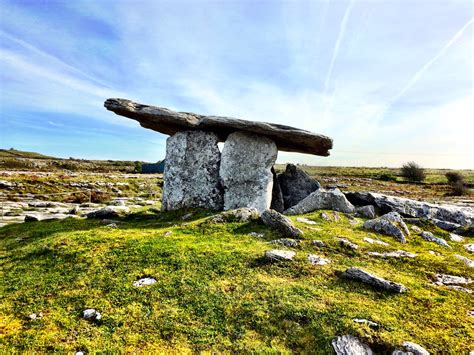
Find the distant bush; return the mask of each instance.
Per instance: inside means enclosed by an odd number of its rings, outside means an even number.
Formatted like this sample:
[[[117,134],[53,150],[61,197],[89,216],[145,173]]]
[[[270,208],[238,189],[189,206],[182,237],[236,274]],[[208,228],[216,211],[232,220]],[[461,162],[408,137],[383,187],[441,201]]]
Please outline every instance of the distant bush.
[[[14,159],[6,159],[0,162],[0,166],[5,169],[30,169],[34,168],[34,164],[28,160],[18,159],[12,158]]]
[[[395,181],[397,180],[396,176],[395,176],[391,174],[388,174],[384,173],[386,174],[382,174],[379,176],[379,180],[386,181]]]
[[[470,195],[469,194],[469,189],[465,184],[464,177],[461,173],[457,172],[449,172],[445,174],[445,175],[448,181],[448,184],[451,188],[451,195],[456,196]]]
[[[424,181],[426,177],[426,174],[424,169],[416,163],[412,161],[407,163],[402,166],[401,171],[401,176],[410,181],[419,182]]]

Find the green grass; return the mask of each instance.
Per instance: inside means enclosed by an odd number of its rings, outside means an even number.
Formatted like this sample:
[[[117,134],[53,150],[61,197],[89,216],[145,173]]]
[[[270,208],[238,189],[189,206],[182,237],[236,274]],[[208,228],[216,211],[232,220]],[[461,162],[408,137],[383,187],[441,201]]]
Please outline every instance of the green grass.
[[[0,158],[20,158],[41,159],[57,159],[50,156],[48,156],[38,153],[34,152],[18,151],[20,150],[10,149],[0,149]]]
[[[294,222],[306,232],[295,262],[287,264],[268,264],[262,258],[264,251],[276,247],[267,242],[279,236],[256,223],[208,224],[205,219],[209,212],[197,212],[191,221],[182,221],[179,213],[153,213],[145,211],[122,220],[117,230],[105,227],[98,221],[69,219],[61,221],[25,223],[0,228],[1,257],[0,352],[71,352],[80,350],[90,352],[229,352],[304,352],[331,353],[331,339],[340,334],[354,334],[381,351],[395,347],[405,341],[415,341],[433,352],[466,353],[472,349],[473,321],[467,314],[473,305],[469,294],[431,285],[431,277],[439,272],[472,277],[472,272],[461,262],[452,256],[456,253],[468,256],[460,244],[448,250],[413,235],[407,245],[400,245],[391,238],[366,232],[359,226],[351,226],[345,216],[340,222],[324,221],[317,212],[305,216],[318,222],[316,231],[302,224]],[[393,295],[355,282],[341,279],[339,273],[351,266],[359,266],[407,286],[409,290],[406,294]],[[364,252],[403,249],[420,255],[414,260],[382,260],[365,256]],[[324,255],[333,261],[328,266],[311,266],[306,259],[309,252]],[[362,247],[355,252],[343,250],[333,238],[337,235],[344,236]],[[95,308],[103,314],[101,322],[91,323],[81,318],[85,308]],[[144,276],[154,276],[158,282],[148,287],[134,288],[132,282]],[[362,238],[368,235],[387,241],[392,247],[376,246],[363,242]],[[351,318],[366,318],[381,324],[378,330],[354,323]],[[320,251],[309,242],[321,238],[329,247]],[[252,231],[267,233],[263,240],[247,235]],[[43,318],[33,321],[28,319],[29,314],[43,312]],[[439,251],[443,256],[433,257],[427,250]],[[431,228],[439,236],[446,236],[445,232]],[[164,236],[169,229],[173,234]]]

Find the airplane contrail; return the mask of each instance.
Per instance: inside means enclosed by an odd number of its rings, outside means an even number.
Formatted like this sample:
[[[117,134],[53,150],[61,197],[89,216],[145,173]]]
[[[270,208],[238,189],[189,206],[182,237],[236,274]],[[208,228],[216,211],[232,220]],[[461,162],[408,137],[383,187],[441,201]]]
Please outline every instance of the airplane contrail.
[[[446,44],[446,45],[442,47],[440,51],[437,52],[435,56],[434,56],[419,69],[408,82],[400,91],[400,92],[391,99],[388,102],[374,117],[376,119],[385,111],[405,94],[412,87],[417,83],[427,69],[445,53],[462,35],[469,26],[474,22],[474,18],[471,18]]]

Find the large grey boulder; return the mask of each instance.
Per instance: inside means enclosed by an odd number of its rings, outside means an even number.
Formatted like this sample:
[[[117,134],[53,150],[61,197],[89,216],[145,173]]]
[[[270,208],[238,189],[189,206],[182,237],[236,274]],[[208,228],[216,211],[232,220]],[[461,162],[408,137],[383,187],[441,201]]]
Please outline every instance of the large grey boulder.
[[[400,293],[406,292],[407,289],[404,285],[392,282],[379,277],[361,269],[355,267],[351,267],[345,271],[342,275],[344,277],[360,281],[367,284],[371,285],[376,288],[386,290],[391,292]]]
[[[328,150],[332,148],[332,140],[328,137],[292,127],[264,122],[258,122],[226,117],[208,116],[185,112],[177,112],[164,108],[136,103],[129,100],[117,98],[110,98],[104,102],[105,108],[119,115],[133,119],[139,122],[141,126],[150,129],[166,134],[171,135],[181,131],[196,130],[214,132],[221,142],[226,141],[227,137],[234,132],[241,131],[258,134],[272,139],[276,144],[279,150],[327,156],[329,155]]]
[[[284,209],[287,209],[297,204],[313,192],[320,188],[319,182],[312,178],[305,172],[292,164],[287,164],[285,172],[278,174],[278,181],[282,192],[284,204]]]
[[[372,355],[373,353],[370,347],[366,344],[362,342],[357,338],[353,336],[349,335],[342,335],[332,340],[332,345],[336,354],[337,355]]]
[[[449,230],[461,227],[474,227],[474,208],[444,204],[434,204],[405,198],[389,196],[383,194],[370,192],[350,192],[345,195],[353,204],[360,205],[375,205],[383,211],[394,211],[406,216],[418,218],[425,218],[432,221],[440,227]]]
[[[312,193],[301,201],[296,205],[284,211],[284,214],[291,215],[302,214],[322,209],[332,210],[347,213],[354,213],[356,208],[348,201],[342,192],[338,189],[327,190],[320,188]]]
[[[222,191],[219,182],[219,171],[221,155],[217,144],[219,140],[214,133],[198,131],[186,131],[179,132],[167,139],[166,152],[166,163],[164,173],[164,180],[162,206],[162,210],[166,211],[192,207],[215,209],[217,210],[222,209],[223,203]]]
[[[293,238],[301,238],[303,234],[301,230],[295,227],[291,220],[287,217],[274,210],[269,209],[264,211],[261,215],[261,219],[263,223],[269,227],[278,231],[282,235],[286,237]]]
[[[224,191],[224,210],[246,207],[256,208],[260,212],[270,208],[272,199],[273,179],[271,169],[276,160],[278,151],[275,144],[271,139],[261,136],[244,132],[235,132],[230,135],[224,145],[222,153],[220,169],[220,176]]]
[[[401,216],[396,212],[390,212],[378,218],[370,220],[365,221],[363,225],[364,228],[389,235],[394,236],[399,242],[405,243],[407,238],[410,234],[407,226],[404,222]]]

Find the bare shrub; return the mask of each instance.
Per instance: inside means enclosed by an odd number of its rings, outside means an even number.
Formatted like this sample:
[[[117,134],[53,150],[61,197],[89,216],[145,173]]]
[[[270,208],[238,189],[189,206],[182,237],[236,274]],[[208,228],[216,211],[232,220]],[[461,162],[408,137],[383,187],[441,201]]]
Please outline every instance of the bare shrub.
[[[464,183],[464,177],[461,173],[457,172],[447,172],[445,175],[447,179],[449,184],[459,182],[459,181]]]
[[[457,172],[449,172],[445,174],[445,175],[448,181],[448,184],[451,188],[451,195],[456,196],[470,195],[469,194],[469,189],[465,184],[464,177],[461,173]]]
[[[410,181],[419,182],[424,181],[426,177],[425,169],[424,169],[416,163],[412,161],[403,165],[401,169],[401,176]]]

